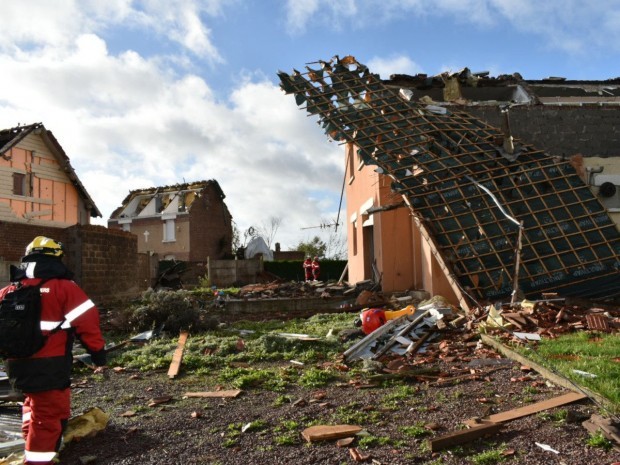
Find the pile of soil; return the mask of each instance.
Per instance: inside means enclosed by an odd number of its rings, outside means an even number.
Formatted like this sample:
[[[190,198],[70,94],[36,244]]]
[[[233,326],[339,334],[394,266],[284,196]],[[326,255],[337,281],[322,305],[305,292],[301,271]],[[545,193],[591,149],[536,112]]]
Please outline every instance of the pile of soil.
[[[562,464],[566,465],[611,464],[620,460],[620,452],[587,445],[589,434],[580,423],[600,411],[589,399],[508,422],[498,434],[437,452],[431,452],[426,440],[463,429],[463,422],[471,418],[505,411],[561,395],[567,391],[549,383],[534,372],[524,374],[520,365],[504,359],[501,363],[479,368],[477,377],[447,383],[423,382],[415,378],[404,382],[410,387],[411,396],[403,397],[403,382],[382,382],[376,386],[356,385],[345,378],[315,390],[291,385],[284,393],[251,388],[235,398],[183,398],[186,392],[217,390],[214,378],[187,373],[171,380],[165,371],[140,373],[135,371],[107,369],[104,376],[85,373],[74,378],[73,414],[77,415],[93,407],[98,407],[111,416],[107,428],[95,436],[68,443],[61,454],[61,464],[150,465],[173,464],[251,465],[280,464],[335,464],[356,463],[348,448],[357,447],[369,464],[441,464],[500,463],[493,461],[474,461],[475,456],[486,451],[503,451],[500,462],[517,465]],[[357,424],[377,440],[367,448],[359,435],[350,446],[338,447],[335,440],[309,444],[300,436],[303,430],[313,424]],[[442,371],[469,369],[466,362],[453,361],[448,365],[439,366]],[[402,427],[425,425],[425,432],[414,434]],[[546,450],[538,444],[546,445],[557,452]]]

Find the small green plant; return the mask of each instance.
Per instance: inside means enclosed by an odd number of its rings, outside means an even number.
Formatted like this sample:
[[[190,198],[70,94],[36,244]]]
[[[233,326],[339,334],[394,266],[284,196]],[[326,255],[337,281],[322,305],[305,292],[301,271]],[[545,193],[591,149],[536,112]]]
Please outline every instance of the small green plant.
[[[299,379],[299,384],[307,388],[311,388],[322,387],[326,385],[334,379],[334,375],[330,372],[326,370],[322,369],[314,368],[310,368],[301,375]]]
[[[237,440],[234,438],[228,438],[222,443],[223,447],[224,447],[228,448],[233,447],[237,444]]]
[[[424,427],[424,422],[419,422],[415,424],[410,426],[403,426],[398,429],[409,437],[415,437],[417,438],[426,436],[430,434],[430,431]]]
[[[224,382],[230,382],[234,388],[244,389],[261,387],[265,389],[276,391],[285,389],[286,383],[279,375],[279,373],[272,370],[243,368],[232,368],[228,367],[221,370],[219,375],[219,379]]]
[[[591,433],[587,441],[587,445],[591,447],[601,448],[607,451],[611,449],[613,445],[603,434],[600,430],[594,433]]]
[[[278,407],[292,402],[292,400],[291,396],[285,395],[279,395],[274,401],[273,406]]]
[[[254,421],[249,423],[245,425],[242,429],[243,432],[259,431],[264,429],[267,427],[267,423],[263,420],[256,420]]]
[[[299,435],[296,430],[300,425],[295,421],[287,420],[280,423],[281,424],[274,429],[274,433],[278,433],[274,437],[274,443],[279,446],[286,446],[295,445],[299,443]]]
[[[552,421],[556,423],[566,423],[568,416],[568,410],[564,409],[559,409],[556,411],[551,413],[547,412],[541,412],[538,416],[542,419],[548,421]]]
[[[503,453],[505,449],[505,446],[500,446],[499,448],[486,451],[482,452],[471,457],[471,461],[476,465],[493,465],[503,461],[507,458]]]
[[[370,435],[362,438],[359,441],[359,447],[364,449],[368,449],[373,447],[389,445],[391,442],[389,437],[378,437]]]
[[[347,405],[339,406],[334,414],[336,420],[345,424],[375,424],[379,419],[379,412],[362,410],[359,404],[355,403]]]

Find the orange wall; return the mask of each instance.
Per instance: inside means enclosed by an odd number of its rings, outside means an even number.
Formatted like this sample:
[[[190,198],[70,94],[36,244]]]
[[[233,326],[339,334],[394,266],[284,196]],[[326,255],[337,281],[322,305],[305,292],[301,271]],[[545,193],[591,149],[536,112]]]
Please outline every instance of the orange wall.
[[[347,144],[345,151],[347,170],[347,182],[346,191],[347,205],[348,265],[349,279],[351,283],[374,278],[367,265],[374,255],[378,270],[382,275],[382,290],[388,292],[423,289],[434,295],[441,295],[457,306],[458,300],[443,270],[431,252],[430,246],[423,238],[407,206],[368,215],[361,215],[371,206],[378,207],[396,204],[402,202],[402,197],[392,192],[390,188],[392,180],[387,176],[376,173],[374,165],[361,165],[354,146]],[[373,251],[364,248],[364,222],[373,224],[371,228],[374,241]],[[352,218],[356,218],[355,223],[351,222]],[[354,250],[357,243],[357,254]]]
[[[13,213],[19,218],[30,218],[33,223],[51,221],[71,225],[79,223],[79,212],[80,198],[77,189],[65,174],[52,154],[35,152],[18,147],[14,147],[8,153],[10,160],[0,159],[0,166],[8,167],[15,171],[2,172],[2,181],[7,187],[0,196],[2,201],[9,204]],[[26,173],[31,176],[30,183],[33,191],[24,196],[12,196],[13,172]],[[50,211],[44,215],[31,215],[40,211]]]

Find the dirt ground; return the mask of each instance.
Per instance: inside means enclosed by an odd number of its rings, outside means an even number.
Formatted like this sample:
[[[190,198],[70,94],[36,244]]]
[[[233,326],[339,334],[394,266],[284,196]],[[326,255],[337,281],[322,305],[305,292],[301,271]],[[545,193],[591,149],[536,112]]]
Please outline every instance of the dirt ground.
[[[208,377],[184,374],[171,381],[165,371],[142,373],[108,369],[103,377],[86,373],[74,378],[73,410],[76,415],[96,405],[111,416],[107,428],[96,436],[69,443],[61,453],[61,464],[153,465],[168,464],[256,465],[269,464],[356,464],[348,448],[357,447],[369,464],[491,464],[495,463],[520,464],[607,465],[620,461],[620,452],[586,445],[589,434],[580,423],[599,409],[587,400],[508,422],[498,434],[435,453],[429,450],[427,439],[462,429],[462,422],[470,418],[505,411],[568,392],[552,385],[535,373],[524,374],[520,366],[504,359],[502,363],[479,367],[477,378],[442,384],[412,380],[406,383],[384,383],[378,387],[356,386],[343,379],[318,389],[306,389],[296,385],[283,392],[250,389],[231,399],[207,399],[183,398],[186,392],[215,390],[214,382]],[[335,440],[309,444],[301,438],[301,432],[310,425],[343,423],[344,418],[348,424],[360,425],[374,440],[358,436],[350,446],[338,447]],[[468,370],[468,363],[453,362],[441,370]],[[493,459],[478,455],[487,451],[503,451],[502,455]],[[545,450],[536,443],[548,446],[557,452]]]

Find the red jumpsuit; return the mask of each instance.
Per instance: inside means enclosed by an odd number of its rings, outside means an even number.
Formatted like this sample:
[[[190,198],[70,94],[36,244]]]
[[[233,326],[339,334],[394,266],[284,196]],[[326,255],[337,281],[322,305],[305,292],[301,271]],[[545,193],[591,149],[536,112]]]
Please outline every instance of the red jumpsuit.
[[[95,365],[105,365],[104,341],[99,326],[99,313],[94,304],[74,281],[67,279],[49,279],[41,288],[41,328],[44,334],[48,333],[62,322],[61,330],[50,335],[42,349],[30,357],[6,360],[6,367],[11,383],[16,390],[23,392],[25,399],[22,411],[22,429],[25,442],[25,464],[51,465],[60,445],[62,433],[70,414],[70,377],[72,362],[71,348],[75,334],[91,355]],[[21,280],[23,285],[34,285],[40,282],[40,278],[26,278]],[[0,290],[0,301],[9,292],[14,289],[14,284]]]
[[[313,278],[316,282],[317,281],[319,280],[320,272],[320,265],[317,259],[315,259],[312,263],[312,272]]]
[[[311,281],[312,279],[312,262],[310,258],[307,258],[303,263],[304,272],[306,281]]]

